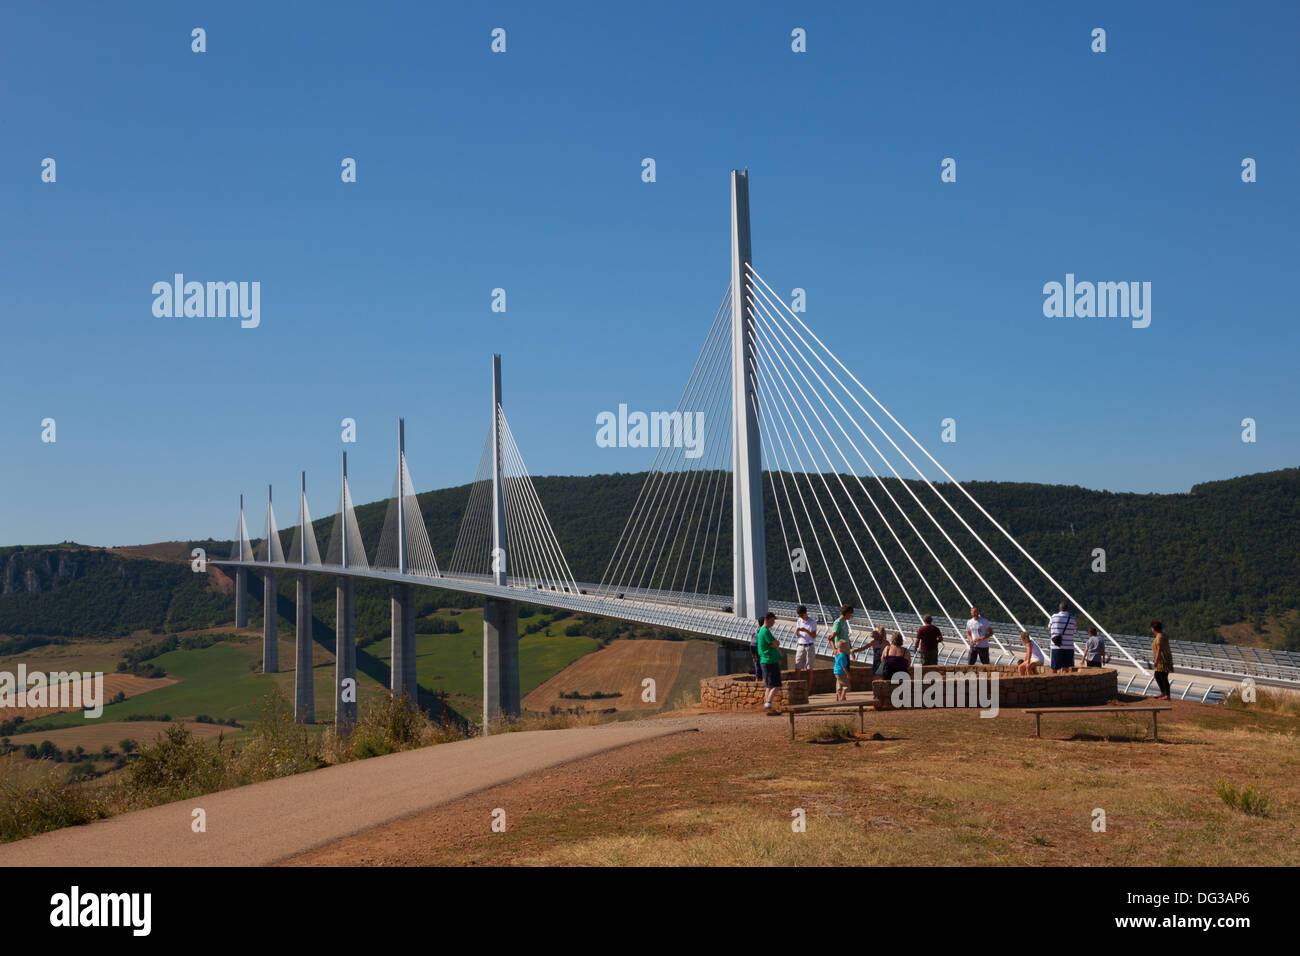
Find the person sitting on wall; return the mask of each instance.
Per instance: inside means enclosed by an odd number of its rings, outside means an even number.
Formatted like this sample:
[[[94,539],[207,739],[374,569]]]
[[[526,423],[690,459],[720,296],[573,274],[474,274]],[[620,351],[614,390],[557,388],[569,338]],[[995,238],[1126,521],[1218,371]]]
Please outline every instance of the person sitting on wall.
[[[1021,638],[1026,655],[1018,665],[1018,673],[1022,676],[1029,676],[1035,674],[1045,663],[1042,651],[1030,636],[1028,631],[1021,631]]]
[[[911,665],[911,656],[904,647],[904,640],[902,634],[896,632],[893,636],[891,644],[887,645],[882,654],[883,670],[882,676],[886,678],[892,678],[895,673],[907,671]]]
[[[872,650],[872,672],[878,674],[882,671],[880,667],[883,653],[891,645],[885,629],[883,625],[873,628],[871,641],[867,646]]]

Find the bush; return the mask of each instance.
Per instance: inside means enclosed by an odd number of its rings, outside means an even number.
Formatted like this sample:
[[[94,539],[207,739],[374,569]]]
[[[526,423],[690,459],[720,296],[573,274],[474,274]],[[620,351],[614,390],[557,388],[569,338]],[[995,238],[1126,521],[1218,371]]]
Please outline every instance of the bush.
[[[417,622],[416,629],[416,634],[452,634],[461,633],[463,629],[458,621],[435,615]]]
[[[0,771],[0,841],[11,841],[68,826],[84,824],[108,815],[111,811],[96,793],[77,787],[70,777],[61,777],[51,766],[42,778],[22,783],[11,780],[8,771],[10,764],[6,761]]]
[[[274,686],[264,699],[261,715],[253,727],[245,745],[238,753],[235,770],[237,780],[235,785],[286,776],[318,768],[325,765],[321,757],[321,742],[302,725],[295,723],[292,705],[280,688]]]
[[[1241,789],[1226,780],[1220,779],[1216,785],[1216,791],[1225,804],[1234,809],[1252,816],[1267,816],[1269,798],[1252,785],[1248,785]]]
[[[230,756],[219,741],[214,747],[197,738],[180,722],[173,724],[151,745],[140,748],[137,759],[132,763],[126,784],[128,793],[133,802],[145,805],[168,802],[215,791],[225,787]]]
[[[363,706],[356,726],[348,736],[341,738],[332,731],[327,731],[323,750],[332,762],[342,762],[387,754],[466,738],[467,734],[445,717],[441,724],[435,723],[405,695],[381,694]]]

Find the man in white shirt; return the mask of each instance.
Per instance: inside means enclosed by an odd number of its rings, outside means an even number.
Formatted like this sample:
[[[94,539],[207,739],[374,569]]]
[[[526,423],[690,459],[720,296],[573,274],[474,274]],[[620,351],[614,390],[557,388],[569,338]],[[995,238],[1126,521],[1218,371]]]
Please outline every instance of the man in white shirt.
[[[794,679],[799,679],[801,670],[809,671],[808,679],[810,694],[813,690],[811,673],[815,663],[815,646],[817,631],[817,622],[813,619],[809,618],[806,606],[800,604],[796,610],[797,619],[796,624],[796,650],[794,672]]]
[[[1074,645],[1073,641],[1077,628],[1077,622],[1074,616],[1069,610],[1069,605],[1065,602],[1061,602],[1057,613],[1051,616],[1049,624],[1051,643],[1051,667],[1053,671],[1074,666]]]
[[[968,665],[974,665],[978,662],[986,665],[990,663],[989,650],[989,641],[993,634],[993,628],[989,621],[981,615],[978,607],[971,607],[971,617],[966,626],[966,635],[970,649],[968,660]]]

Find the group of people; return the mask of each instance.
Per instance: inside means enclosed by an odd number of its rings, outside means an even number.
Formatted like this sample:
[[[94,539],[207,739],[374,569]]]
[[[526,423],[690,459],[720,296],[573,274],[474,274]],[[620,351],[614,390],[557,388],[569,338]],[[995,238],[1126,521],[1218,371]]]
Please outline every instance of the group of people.
[[[914,653],[920,653],[924,665],[936,665],[942,634],[928,615],[914,638],[910,650],[904,647],[904,636],[897,631],[890,638],[883,626],[874,627],[870,642],[858,648],[852,647],[850,623],[856,611],[852,605],[842,605],[839,616],[831,626],[828,639],[836,685],[836,700],[846,700],[850,685],[850,666],[858,651],[869,647],[872,653],[872,671],[886,677],[911,668]],[[769,611],[759,622],[759,629],[752,650],[757,678],[764,681],[766,689],[764,709],[770,711],[773,698],[782,681],[781,672],[782,651],[772,631],[777,615]],[[806,605],[799,605],[796,610],[796,635],[795,680],[804,671],[810,672],[814,669],[819,623],[809,616]]]
[[[1077,623],[1063,604],[1062,610],[1052,617],[1048,632],[1051,638],[1050,659],[1050,669],[1054,671],[1073,667],[1075,663],[1074,635],[1077,629]],[[1024,657],[1017,661],[1018,672],[1022,675],[1034,674],[1049,663],[1044,658],[1040,648],[1027,631],[1021,630],[1020,638],[1025,652]],[[1090,627],[1083,653],[1084,667],[1101,667],[1110,660],[1104,640],[1099,634],[1096,627]]]
[[[873,628],[870,641],[858,648],[852,647],[850,623],[854,615],[853,605],[843,605],[827,636],[836,684],[836,701],[846,700],[850,685],[850,666],[859,650],[870,649],[872,654],[871,672],[886,677],[911,668],[914,654],[919,654],[922,666],[937,666],[942,633],[926,615],[908,650],[899,631],[890,637],[883,626]],[[1042,651],[1026,630],[1020,633],[1025,655],[1015,663],[1021,676],[1034,674],[1046,665],[1055,672],[1075,665],[1075,637],[1079,625],[1067,602],[1061,602],[1057,612],[1049,619],[1050,661],[1045,661]],[[772,631],[778,615],[770,611],[761,619],[753,651],[756,677],[766,683],[765,710],[770,710],[773,698],[781,685],[782,650]],[[808,615],[807,606],[799,605],[796,610],[795,678],[814,669],[819,623]],[[994,638],[994,628],[975,606],[965,627],[969,665],[989,664],[989,641]],[[1173,669],[1172,653],[1161,622],[1154,619],[1149,626],[1154,637],[1152,649],[1153,668],[1160,691],[1159,699],[1170,698],[1169,674]],[[1082,652],[1084,667],[1101,667],[1110,660],[1104,640],[1092,626]]]

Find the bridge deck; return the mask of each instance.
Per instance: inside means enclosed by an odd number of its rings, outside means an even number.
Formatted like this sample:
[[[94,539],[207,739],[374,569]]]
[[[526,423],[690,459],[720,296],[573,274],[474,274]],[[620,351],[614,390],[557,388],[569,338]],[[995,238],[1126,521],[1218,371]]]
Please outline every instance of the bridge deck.
[[[505,586],[495,584],[489,575],[404,573],[389,569],[280,562],[213,560],[212,564],[292,573],[303,572],[442,588],[659,627],[701,637],[748,645],[753,639],[756,624],[731,614],[730,597],[649,590],[616,590],[579,582],[577,591],[539,584],[535,579],[512,578]],[[1172,643],[1177,672],[1209,677],[1220,694],[1247,675],[1262,683],[1290,686],[1300,685],[1300,655],[1177,641]],[[915,614],[864,609],[856,617],[855,645],[865,638],[863,625],[882,624],[890,630],[901,629],[908,640],[922,622]],[[779,616],[774,635],[785,648],[795,647],[794,602],[772,601],[770,606]],[[991,649],[993,663],[1008,662],[1019,652],[1018,630],[1012,623],[992,622],[1006,649],[994,645]],[[1133,635],[1111,635],[1144,666],[1150,668],[1149,639]],[[955,633],[948,621],[934,618],[949,645],[946,655],[956,662],[964,645],[964,634]],[[1124,675],[1142,673],[1112,650],[1113,663]],[[1027,624],[1026,629],[1044,647],[1048,642],[1047,627]],[[810,612],[825,622],[837,613],[835,609],[813,607]],[[1192,694],[1199,698],[1209,684]]]

